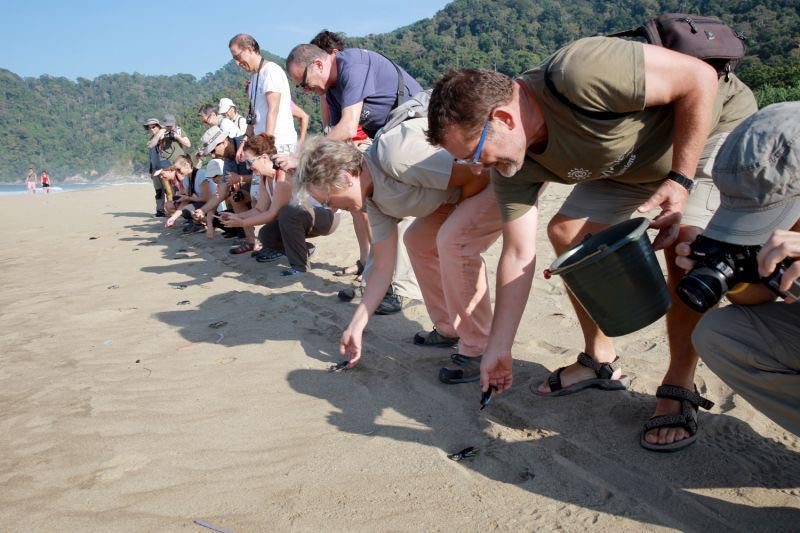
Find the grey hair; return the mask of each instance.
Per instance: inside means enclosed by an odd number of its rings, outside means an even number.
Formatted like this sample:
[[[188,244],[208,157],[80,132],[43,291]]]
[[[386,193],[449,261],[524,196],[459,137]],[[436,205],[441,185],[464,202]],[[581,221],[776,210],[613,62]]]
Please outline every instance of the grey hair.
[[[300,44],[293,48],[287,57],[286,62],[286,66],[287,70],[294,64],[308,65],[313,61],[318,59],[323,61],[328,54],[324,50],[317,46],[312,44]]]
[[[315,137],[305,141],[299,155],[299,160],[294,177],[294,185],[298,198],[304,198],[308,196],[308,190],[312,187],[326,193],[343,189],[347,186],[346,172],[357,177],[360,173],[363,155],[352,143],[343,141],[336,141],[320,137]]]

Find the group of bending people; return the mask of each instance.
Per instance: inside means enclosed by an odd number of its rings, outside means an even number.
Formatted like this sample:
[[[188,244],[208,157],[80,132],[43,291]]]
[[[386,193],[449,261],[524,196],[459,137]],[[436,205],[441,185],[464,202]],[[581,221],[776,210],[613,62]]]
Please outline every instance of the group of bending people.
[[[287,258],[286,276],[308,272],[315,246],[306,240],[335,231],[341,210],[351,212],[360,252],[356,266],[341,272],[360,276],[362,284],[340,295],[341,299],[361,298],[341,338],[340,353],[356,366],[364,354],[363,334],[371,315],[399,312],[407,299],[422,299],[434,327],[408,336],[414,344],[455,349],[437,375],[445,385],[480,381],[482,390],[501,393],[513,385],[512,348],[531,289],[536,259],[536,233],[541,192],[549,181],[575,185],[547,227],[547,235],[559,255],[589,235],[636,215],[649,214],[658,233],[653,245],[665,253],[668,285],[673,295],[687,265],[687,248],[737,192],[717,188],[713,180],[741,151],[752,155],[740,168],[777,167],[773,144],[752,141],[752,130],[766,129],[761,138],[797,140],[798,106],[788,106],[785,122],[760,117],[751,91],[732,73],[721,74],[701,60],[660,47],[617,38],[595,37],[574,41],[515,79],[487,69],[453,69],[426,92],[403,68],[377,52],[346,47],[339,36],[326,31],[291,50],[284,70],[262,58],[256,41],[246,33],[235,36],[228,44],[234,61],[250,74],[251,122],[243,135],[233,136],[216,123],[202,136],[203,152],[212,157],[197,185],[199,171],[180,161],[160,172],[174,180],[193,175],[182,213],[194,224],[244,231],[243,241],[232,248],[232,254],[249,252],[262,263]],[[693,385],[698,358],[691,336],[702,317],[674,297],[666,320],[670,357],[652,417],[640,432],[640,445],[652,451],[678,451],[697,441],[699,409],[713,406]],[[791,310],[792,330],[780,329],[774,335],[787,354],[775,368],[750,369],[750,377],[731,385],[788,430],[800,432],[799,306],[778,302]],[[565,396],[590,388],[611,391],[624,389],[619,355],[613,343],[570,294],[585,342],[575,361],[556,370],[534,389],[542,396]],[[284,103],[289,104],[287,73],[298,88],[322,97],[324,136],[302,141],[289,135],[277,123]],[[766,243],[775,229],[792,244],[800,224],[800,186],[775,178],[776,196],[791,209],[754,239]],[[494,312],[489,295],[489,278],[482,254],[502,236]],[[792,174],[799,184],[798,143],[781,147],[795,165],[782,165],[775,175]],[[800,256],[800,244],[782,247],[783,258]],[[787,270],[786,284],[800,275],[799,261]],[[778,394],[779,410],[772,409],[769,394]],[[755,387],[759,380],[780,385]]]

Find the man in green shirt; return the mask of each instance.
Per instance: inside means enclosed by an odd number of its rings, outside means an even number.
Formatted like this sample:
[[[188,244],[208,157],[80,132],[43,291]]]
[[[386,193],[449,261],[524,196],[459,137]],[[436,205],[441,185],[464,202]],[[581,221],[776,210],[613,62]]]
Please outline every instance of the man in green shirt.
[[[698,59],[659,47],[615,38],[595,37],[576,41],[556,52],[547,62],[513,80],[496,72],[481,70],[452,71],[435,86],[430,104],[428,137],[432,144],[444,146],[455,158],[471,160],[492,169],[492,179],[503,216],[503,250],[498,268],[496,312],[481,370],[482,389],[494,386],[501,392],[511,386],[512,345],[529,294],[533,276],[538,197],[545,181],[577,184],[548,227],[548,235],[559,255],[586,236],[632,216],[660,208],[651,225],[660,231],[653,245],[665,251],[669,284],[672,291],[683,273],[674,265],[673,243],[685,241],[704,227],[717,205],[719,196],[710,179],[710,166],[726,134],[757,108],[751,92],[733,75],[719,77],[713,68]],[[693,393],[697,355],[690,343],[691,332],[700,317],[676,299],[666,318],[671,358],[663,383],[683,392],[659,396],[654,418],[660,425],[643,433],[641,444],[649,449],[669,451],[687,446],[697,439],[689,419],[696,418],[697,407],[710,405]],[[579,305],[574,304],[586,343],[577,363],[557,370],[538,389],[539,394],[564,395],[592,386],[608,390],[622,389],[621,370],[610,365],[617,359],[614,346]],[[691,397],[689,407],[674,396]]]

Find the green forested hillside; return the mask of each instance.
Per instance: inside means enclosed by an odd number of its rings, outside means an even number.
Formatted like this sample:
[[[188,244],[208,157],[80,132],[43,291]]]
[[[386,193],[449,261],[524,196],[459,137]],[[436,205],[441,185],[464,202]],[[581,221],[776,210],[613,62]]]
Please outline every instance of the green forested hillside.
[[[761,105],[779,100],[800,99],[800,0],[717,0],[692,2],[641,0],[456,0],[431,18],[394,31],[350,40],[350,44],[377,50],[394,59],[427,86],[450,68],[465,67],[493,68],[512,75],[536,64],[557,48],[578,37],[630,28],[661,12],[684,12],[719,16],[747,35],[749,52],[737,73],[756,89]],[[195,143],[204,129],[195,112],[201,104],[215,102],[222,96],[232,97],[246,112],[245,75],[233,62],[199,80],[190,75],[158,76],[114,74],[74,81],[46,76],[23,79],[0,68],[0,140],[7,149],[0,161],[0,177],[18,181],[29,165],[47,169],[58,180],[70,175],[98,176],[109,172],[126,173],[144,171],[147,161],[144,145],[148,137],[140,125],[145,118],[173,113]],[[312,131],[318,131],[318,100],[296,93],[296,101],[312,115]],[[308,28],[309,39],[321,28]],[[284,60],[270,56],[282,65]]]

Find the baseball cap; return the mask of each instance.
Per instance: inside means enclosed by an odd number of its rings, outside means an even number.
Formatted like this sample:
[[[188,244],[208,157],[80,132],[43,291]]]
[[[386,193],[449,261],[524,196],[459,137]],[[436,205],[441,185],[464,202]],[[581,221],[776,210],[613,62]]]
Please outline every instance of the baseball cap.
[[[221,114],[225,113],[232,107],[236,107],[232,100],[228,98],[222,98],[219,102],[219,107],[218,112]]]
[[[208,178],[212,178],[223,175],[223,159],[211,159],[208,163],[206,167],[206,175]]]
[[[212,126],[202,135],[201,140],[203,155],[209,155],[213,149],[227,138],[227,134],[222,129],[217,126]]]
[[[161,126],[161,123],[155,118],[148,118],[143,125],[144,128],[147,128],[152,125],[156,125]]]
[[[721,204],[709,223],[704,235],[720,241],[742,245],[760,245],[766,242],[775,229],[790,229],[800,218],[800,102],[786,102],[768,106],[750,116],[730,133],[717,155],[712,172],[713,179],[721,193]]]
[[[166,127],[172,127],[176,126],[176,120],[174,115],[165,115],[163,125]]]

